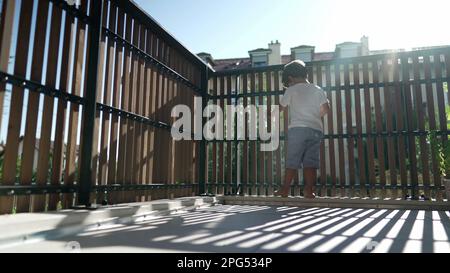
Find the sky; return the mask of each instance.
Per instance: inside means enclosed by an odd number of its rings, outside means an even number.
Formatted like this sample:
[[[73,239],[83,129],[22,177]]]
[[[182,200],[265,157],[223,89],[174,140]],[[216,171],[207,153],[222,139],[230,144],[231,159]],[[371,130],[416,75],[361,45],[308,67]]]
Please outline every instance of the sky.
[[[429,0],[425,1],[409,0],[283,0],[229,0],[225,1],[213,0],[134,0],[185,46],[194,53],[205,52],[211,53],[215,59],[248,57],[248,51],[267,46],[270,41],[280,40],[282,47],[282,54],[290,54],[290,48],[304,44],[316,46],[316,52],[334,51],[336,44],[348,41],[358,41],[364,35],[369,36],[371,50],[391,49],[441,45],[450,45],[450,36],[447,29],[450,22],[448,18],[450,7],[450,0]],[[7,92],[3,114],[3,120],[8,120],[10,92]],[[6,139],[7,122],[2,122],[0,130],[0,143]],[[28,94],[26,91],[23,117],[26,117],[26,105]],[[41,98],[39,117],[41,119],[43,104]],[[36,18],[37,0],[32,18]],[[27,77],[31,72],[31,66],[28,65]],[[25,122],[22,122],[21,132],[24,132]],[[16,24],[19,17],[19,9],[17,9]],[[15,54],[13,42],[11,55]],[[28,59],[31,63],[31,51]],[[35,33],[31,32],[32,41]],[[14,67],[10,66],[10,73]]]
[[[430,0],[424,1],[410,0],[255,0],[134,0],[136,2],[193,53],[208,52],[216,59],[239,57],[247,57],[249,50],[268,46],[271,41],[280,40],[283,54],[290,54],[290,48],[303,44],[316,46],[316,52],[334,51],[336,44],[348,41],[358,42],[363,35],[369,36],[370,50],[395,49],[408,49],[419,47],[441,45],[450,45],[450,36],[446,30],[450,23],[448,19],[450,7],[450,0]]]

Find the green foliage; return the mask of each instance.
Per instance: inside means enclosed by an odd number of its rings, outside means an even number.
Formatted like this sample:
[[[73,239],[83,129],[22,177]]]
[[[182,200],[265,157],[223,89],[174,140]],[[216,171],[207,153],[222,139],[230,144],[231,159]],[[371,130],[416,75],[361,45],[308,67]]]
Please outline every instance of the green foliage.
[[[57,211],[59,211],[63,209],[62,203],[60,200],[57,204]]]
[[[447,124],[447,128],[449,128],[450,126],[450,106],[446,106],[446,110]]]
[[[20,175],[22,166],[22,157],[19,156],[17,159],[16,168],[16,179],[20,179]],[[2,177],[3,179],[4,161],[4,157],[3,154],[0,158],[0,177]],[[33,172],[32,181],[34,181],[36,180],[36,171]]]
[[[450,178],[450,145],[449,141],[444,140],[442,136],[438,135],[438,131],[433,131],[430,133],[429,140],[432,151],[434,152],[437,158],[438,165],[439,171],[442,176],[446,178]]]
[[[0,178],[3,178],[3,172],[4,160],[2,155],[0,158]]]
[[[22,157],[20,156],[18,156],[16,166],[16,178],[19,182],[22,166]],[[0,155],[0,178],[3,178],[4,162],[4,154]],[[52,167],[53,155],[51,152],[49,155],[49,164],[48,177],[51,177],[52,173]],[[35,170],[33,170],[32,178],[32,182],[36,182],[37,178],[37,171]]]
[[[183,185],[188,184],[180,180],[177,180],[175,183],[175,185]]]

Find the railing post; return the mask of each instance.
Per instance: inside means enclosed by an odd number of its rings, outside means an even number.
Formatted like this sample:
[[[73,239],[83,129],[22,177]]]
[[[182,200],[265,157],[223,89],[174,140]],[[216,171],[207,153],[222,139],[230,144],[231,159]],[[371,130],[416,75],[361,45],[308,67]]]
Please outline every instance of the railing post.
[[[206,141],[203,136],[201,141],[198,143],[200,144],[199,151],[199,194],[201,195],[206,193],[206,176],[207,178],[206,172],[208,171],[206,167],[207,163],[207,156]],[[205,64],[205,67],[201,74],[201,78],[202,100],[202,108],[201,113],[203,116],[203,110],[207,107],[208,97],[207,99],[208,91],[208,68]],[[202,118],[202,131],[207,120],[205,118]]]
[[[96,101],[98,73],[99,53],[99,47],[100,39],[103,1],[97,0],[91,2],[91,8],[89,18],[89,39],[88,50],[87,71],[85,99],[83,110],[83,131],[80,158],[81,162],[80,167],[80,173],[78,199],[78,205],[83,206],[90,207],[90,194],[92,187],[91,181],[92,179],[92,157],[93,145],[94,129],[96,109]]]

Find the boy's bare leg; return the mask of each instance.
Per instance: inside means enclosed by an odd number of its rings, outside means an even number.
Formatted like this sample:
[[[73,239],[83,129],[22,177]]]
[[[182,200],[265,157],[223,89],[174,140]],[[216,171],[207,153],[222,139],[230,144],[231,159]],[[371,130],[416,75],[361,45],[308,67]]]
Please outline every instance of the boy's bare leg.
[[[315,184],[317,180],[317,169],[307,168],[305,168],[304,171],[305,186],[305,190],[304,192],[305,198],[311,199],[315,198],[315,195],[313,189]]]
[[[288,197],[290,190],[291,184],[296,175],[298,175],[298,170],[292,169],[286,169],[286,173],[285,182],[283,186],[280,190],[275,193],[276,196]]]

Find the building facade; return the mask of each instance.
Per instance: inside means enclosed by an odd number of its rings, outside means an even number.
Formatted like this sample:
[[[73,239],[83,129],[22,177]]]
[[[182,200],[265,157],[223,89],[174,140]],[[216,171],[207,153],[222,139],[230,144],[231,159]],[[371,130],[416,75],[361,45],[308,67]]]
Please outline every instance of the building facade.
[[[316,52],[315,47],[310,45],[301,45],[290,49],[291,53],[290,55],[281,55],[281,43],[278,41],[269,43],[267,48],[260,48],[248,51],[249,56],[241,58],[219,59],[215,60],[210,53],[199,53],[198,56],[211,66],[214,70],[219,71],[250,68],[253,67],[259,67],[275,65],[286,64],[293,60],[300,59],[306,62],[317,61],[323,61],[332,60],[338,58],[344,58],[371,55],[372,52],[369,49],[369,37],[363,36],[359,42],[347,42],[336,45],[336,50],[333,52]]]

